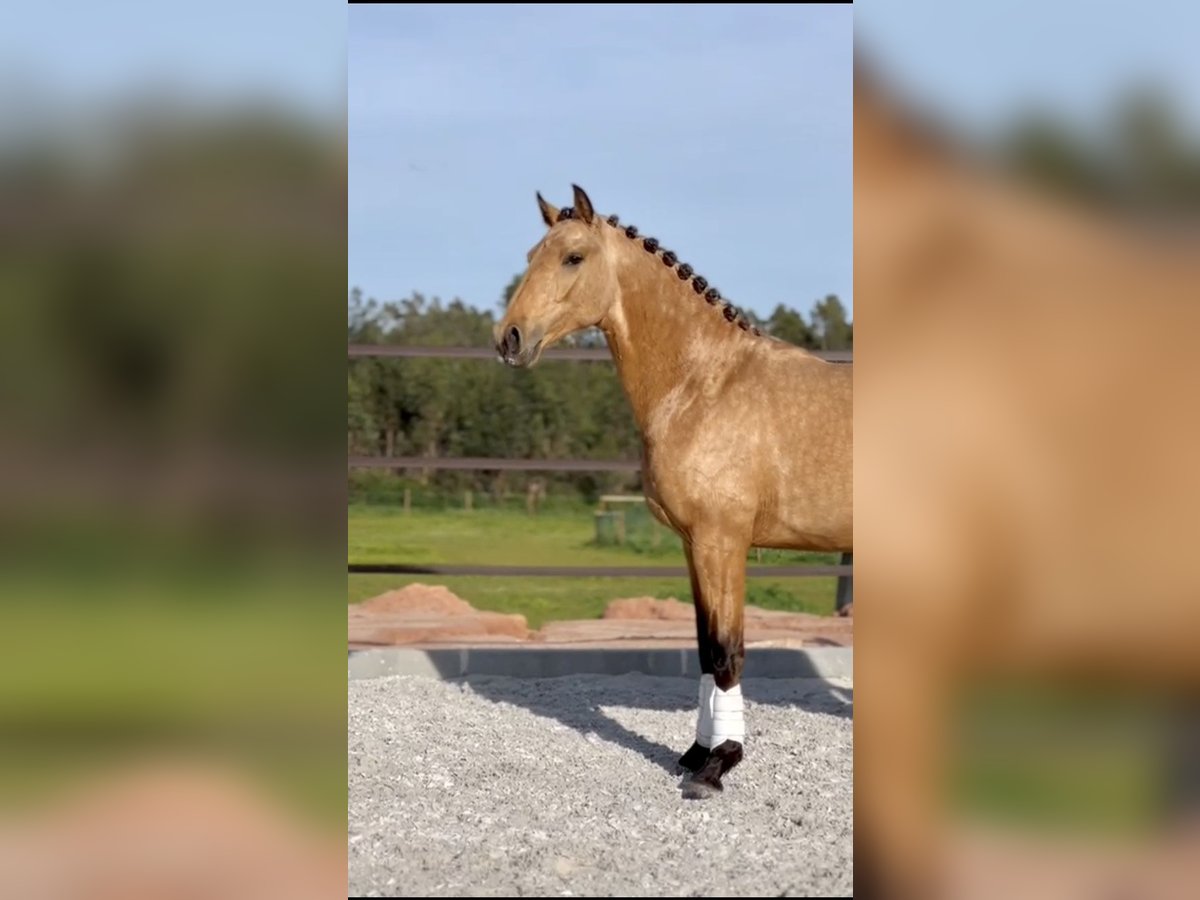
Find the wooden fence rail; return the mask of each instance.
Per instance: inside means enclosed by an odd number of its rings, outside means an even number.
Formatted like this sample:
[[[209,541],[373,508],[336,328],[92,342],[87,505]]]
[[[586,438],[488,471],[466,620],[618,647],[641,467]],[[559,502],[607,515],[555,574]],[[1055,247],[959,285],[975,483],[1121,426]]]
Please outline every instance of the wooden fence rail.
[[[459,359],[485,359],[498,360],[496,350],[485,347],[428,347],[363,344],[349,344],[347,355],[351,358],[373,357],[378,358],[436,358]],[[584,348],[560,347],[543,351],[542,358],[550,360],[612,361],[608,348]],[[820,358],[837,363],[852,363],[853,351],[810,351]]]
[[[642,464],[636,460],[540,459],[480,458],[448,457],[443,458],[423,457],[379,457],[355,456],[348,459],[349,468],[387,469],[405,469],[418,468],[452,470],[539,471],[570,472],[603,471],[639,471]]]
[[[687,567],[653,566],[512,566],[368,563],[350,563],[347,571],[353,574],[430,574],[448,576],[509,576],[560,577],[569,576],[592,577],[659,577],[688,578]],[[747,566],[748,577],[770,577],[849,576],[852,572],[851,565],[805,565],[801,566]]]

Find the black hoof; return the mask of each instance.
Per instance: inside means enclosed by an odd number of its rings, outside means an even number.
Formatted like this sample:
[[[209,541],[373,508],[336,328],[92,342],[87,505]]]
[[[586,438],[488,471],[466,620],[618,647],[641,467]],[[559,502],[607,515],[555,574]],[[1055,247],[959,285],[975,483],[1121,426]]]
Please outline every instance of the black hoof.
[[[723,790],[722,777],[742,760],[743,750],[741,743],[728,740],[708,752],[708,756],[701,767],[694,772],[683,784],[682,795],[684,799],[704,799],[711,798]]]
[[[716,785],[697,780],[694,776],[683,783],[682,790],[682,798],[686,800],[702,800],[711,798],[724,790],[718,779]]]
[[[709,757],[710,750],[694,742],[691,746],[678,761],[678,765],[681,770],[685,770],[689,772],[694,772],[701,768]]]

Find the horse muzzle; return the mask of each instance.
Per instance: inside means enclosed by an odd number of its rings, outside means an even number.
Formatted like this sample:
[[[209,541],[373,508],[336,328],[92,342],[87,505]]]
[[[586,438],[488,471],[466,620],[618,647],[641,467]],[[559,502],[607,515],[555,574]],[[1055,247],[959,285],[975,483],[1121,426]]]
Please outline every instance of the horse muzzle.
[[[499,359],[508,365],[516,367],[526,367],[535,362],[542,342],[540,338],[531,344],[516,325],[507,327],[497,342],[496,347]]]

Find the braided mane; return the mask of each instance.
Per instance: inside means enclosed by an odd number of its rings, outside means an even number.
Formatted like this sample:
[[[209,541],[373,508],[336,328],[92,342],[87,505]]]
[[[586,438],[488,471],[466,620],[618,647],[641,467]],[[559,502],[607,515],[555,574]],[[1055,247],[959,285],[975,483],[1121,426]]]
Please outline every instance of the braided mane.
[[[752,326],[745,314],[721,295],[720,291],[714,287],[709,287],[706,279],[701,276],[693,274],[693,267],[686,263],[678,264],[678,257],[673,251],[662,250],[660,257],[664,265],[674,269],[681,281],[691,280],[691,286],[697,295],[702,294],[707,302],[711,305],[721,304],[724,317],[728,322],[736,322],[739,328],[759,337],[762,333],[757,327]],[[638,229],[631,225],[620,228],[618,215],[610,215],[604,220],[609,226],[623,231],[626,237],[631,240],[638,239]],[[643,250],[657,256],[661,249],[658,239],[648,237],[642,240]],[[559,209],[557,221],[561,221],[574,218],[574,208],[569,206]]]

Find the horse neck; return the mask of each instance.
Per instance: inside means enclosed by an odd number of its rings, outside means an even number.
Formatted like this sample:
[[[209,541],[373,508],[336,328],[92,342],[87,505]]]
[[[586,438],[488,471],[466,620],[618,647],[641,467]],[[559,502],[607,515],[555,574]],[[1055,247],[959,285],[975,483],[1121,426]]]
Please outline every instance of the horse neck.
[[[599,325],[607,340],[620,379],[642,433],[646,433],[654,413],[667,396],[701,368],[730,364],[730,357],[744,347],[741,331],[694,292],[689,281],[681,281],[672,267],[665,266],[659,256],[640,250],[641,241],[625,243],[618,253],[616,298]]]

